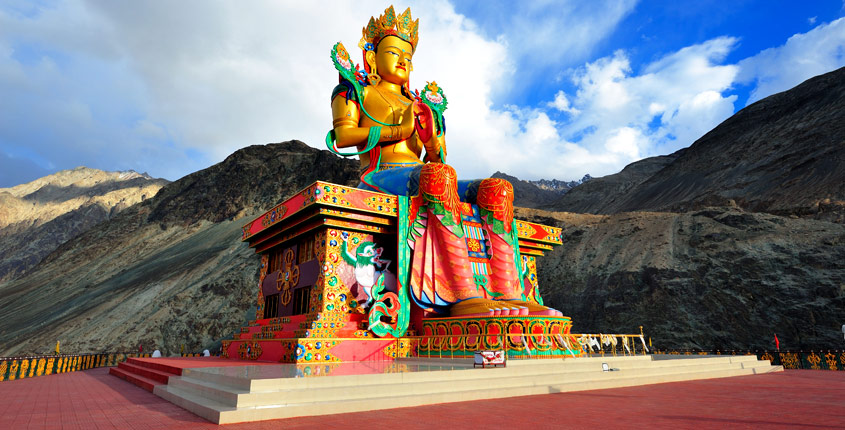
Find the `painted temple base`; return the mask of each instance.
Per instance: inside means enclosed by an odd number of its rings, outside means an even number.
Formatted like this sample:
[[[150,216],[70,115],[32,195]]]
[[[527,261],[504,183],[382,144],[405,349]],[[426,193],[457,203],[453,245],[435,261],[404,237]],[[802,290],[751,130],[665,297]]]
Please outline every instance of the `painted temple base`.
[[[473,352],[477,349],[507,348],[510,355],[578,356],[578,350],[569,348],[575,341],[567,338],[572,320],[542,305],[537,278],[537,258],[562,243],[562,229],[519,220],[514,221],[512,241],[518,241],[519,266],[523,272],[519,293],[528,301],[517,301],[482,298],[466,300],[455,305],[449,318],[422,318],[422,310],[413,305],[403,319],[397,311],[405,301],[395,294],[410,294],[409,290],[397,291],[400,245],[408,239],[399,239],[409,231],[407,209],[400,197],[322,182],[316,182],[243,227],[243,239],[262,257],[256,318],[232,339],[223,341],[223,355],[230,358],[254,361],[290,363],[326,363],[386,360],[417,355],[427,356]],[[484,232],[478,208],[467,203],[460,203],[467,257],[472,270],[473,281],[482,286],[496,283],[490,279],[498,273],[489,253],[491,236]],[[371,327],[369,317],[361,308],[368,305],[381,311],[380,326]],[[373,331],[385,334],[385,326],[403,326],[386,332],[400,336],[377,338]],[[373,286],[377,278],[385,280],[383,291]],[[437,336],[458,336],[446,342]],[[380,290],[381,300],[373,296]]]
[[[551,358],[578,357],[581,353],[578,342],[570,333],[572,323],[570,318],[565,316],[546,316],[517,315],[513,316],[425,318],[422,321],[422,332],[418,342],[412,345],[417,356],[442,357],[472,356],[475,351],[488,350],[505,350],[510,358],[521,358],[536,357]]]

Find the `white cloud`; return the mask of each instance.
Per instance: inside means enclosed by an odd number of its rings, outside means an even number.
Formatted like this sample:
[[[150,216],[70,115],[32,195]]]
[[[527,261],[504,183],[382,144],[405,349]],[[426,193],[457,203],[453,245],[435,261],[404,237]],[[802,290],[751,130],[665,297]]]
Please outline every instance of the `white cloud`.
[[[738,77],[738,82],[755,85],[747,104],[749,104],[775,93],[787,90],[809,78],[845,66],[845,18],[840,18],[828,24],[822,24],[806,33],[796,34],[789,38],[784,45],[767,49],[738,63],[741,71]]]
[[[547,157],[544,166],[561,166],[558,175],[549,170],[534,170],[538,175],[575,178],[586,172],[596,176],[617,172],[625,165],[642,157],[671,153],[690,144],[734,113],[737,95],[732,94],[736,83],[753,84],[749,103],[777,92],[786,90],[813,76],[845,66],[845,17],[827,24],[822,24],[807,33],[793,35],[783,46],[765,50],[736,64],[721,64],[738,42],[736,38],[722,37],[684,48],[644,66],[641,73],[635,73],[625,52],[617,51],[613,55],[588,63],[573,74],[574,97],[558,91],[549,106],[561,111],[574,114],[555,125],[562,141],[577,142],[577,149],[563,144],[556,145],[563,152],[554,157]],[[559,160],[566,155],[567,150],[582,164],[574,166]]]
[[[602,0],[586,1],[549,0],[516,2],[509,0],[490,0],[482,3],[475,11],[481,23],[498,31],[488,36],[507,47],[509,62],[514,65],[518,79],[510,79],[499,82],[496,89],[503,93],[510,91],[519,92],[536,79],[547,79],[562,68],[578,66],[592,55],[598,44],[613,33],[621,21],[634,10],[638,0]]]
[[[561,90],[556,93],[553,101],[549,103],[549,106],[554,108],[561,112],[569,113],[575,115],[581,112],[571,106],[569,100],[564,91]]]
[[[623,127],[618,129],[606,140],[605,147],[609,152],[622,155],[632,159],[636,159],[640,158],[640,147],[644,145],[645,138],[640,130],[630,127]]]
[[[5,100],[0,105],[0,150],[9,154],[20,153],[47,169],[71,168],[80,165],[112,170],[125,169],[148,170],[156,174],[173,178],[208,165],[208,160],[194,160],[186,156],[182,148],[173,147],[157,138],[132,132],[132,124],[145,118],[148,100],[145,94],[143,81],[129,69],[120,52],[110,24],[80,2],[59,3],[52,9],[30,10],[21,16],[0,8],[0,92]]]
[[[634,74],[625,51],[618,51],[612,56],[599,59],[576,71],[572,78],[576,88],[570,109],[577,111],[577,115],[559,125],[562,137],[576,142],[590,155],[578,157],[583,164],[567,174],[558,173],[557,177],[577,177],[586,173],[598,176],[616,172],[626,164],[647,156],[668,153],[690,144],[704,133],[732,114],[736,96],[722,94],[729,90],[738,70],[735,65],[719,65],[737,41],[732,38],[717,38],[704,43],[684,48],[645,66],[640,74]]]
[[[565,58],[583,58],[590,54],[596,44],[614,31],[619,22],[631,12],[636,4],[636,0],[624,0],[622,1],[600,1],[584,2],[564,1],[560,2],[546,1],[511,3],[512,10],[502,35],[514,52],[519,64],[531,68],[543,65],[560,65]],[[500,10],[490,8],[491,13],[501,14]]]

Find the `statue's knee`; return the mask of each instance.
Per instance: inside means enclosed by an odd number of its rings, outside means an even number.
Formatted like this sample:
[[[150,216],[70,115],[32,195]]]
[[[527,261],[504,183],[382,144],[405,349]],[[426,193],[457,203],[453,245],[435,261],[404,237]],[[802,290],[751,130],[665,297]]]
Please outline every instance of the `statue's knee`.
[[[499,188],[509,190],[512,195],[513,192],[513,188],[512,184],[508,181],[504,179],[500,178],[486,178],[481,181],[481,187],[488,188]]]
[[[422,177],[450,179],[457,182],[457,175],[455,169],[451,166],[446,164],[440,163],[428,163],[422,166],[421,175]]]
[[[481,181],[478,190],[478,195],[477,200],[478,204],[485,208],[492,209],[492,207],[498,207],[507,203],[512,204],[514,197],[514,192],[512,184],[507,180],[499,178],[488,178]]]
[[[440,201],[457,199],[457,175],[455,169],[448,165],[440,163],[428,163],[423,166],[420,175],[420,190],[427,195],[435,198]]]
[[[513,218],[513,205],[514,193],[512,184],[504,179],[496,178],[489,178],[482,181],[478,187],[477,202],[478,206],[485,211],[492,213],[494,218],[502,222],[502,230],[495,233],[510,232]]]

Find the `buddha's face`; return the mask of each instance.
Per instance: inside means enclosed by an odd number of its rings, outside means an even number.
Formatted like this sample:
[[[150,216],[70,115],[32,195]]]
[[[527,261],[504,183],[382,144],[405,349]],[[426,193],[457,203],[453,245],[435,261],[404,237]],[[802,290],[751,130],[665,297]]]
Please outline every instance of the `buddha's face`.
[[[388,36],[381,40],[372,56],[375,64],[378,75],[385,81],[400,85],[404,85],[408,82],[409,76],[412,69],[412,64],[413,48],[411,44],[395,36]],[[368,62],[371,56],[368,55]]]

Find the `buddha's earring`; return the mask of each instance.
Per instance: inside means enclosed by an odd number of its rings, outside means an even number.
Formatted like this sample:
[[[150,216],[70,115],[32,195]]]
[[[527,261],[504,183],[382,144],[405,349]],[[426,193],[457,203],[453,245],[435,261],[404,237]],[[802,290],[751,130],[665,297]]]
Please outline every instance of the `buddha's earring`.
[[[380,83],[381,77],[377,73],[376,63],[375,58],[375,48],[372,43],[368,43],[364,46],[365,54],[365,60],[369,66],[369,70],[366,78],[369,84],[375,86]]]
[[[370,65],[370,72],[367,76],[367,81],[368,79],[369,84],[374,86],[378,85],[381,79],[379,75],[377,74],[377,70],[375,64]]]

